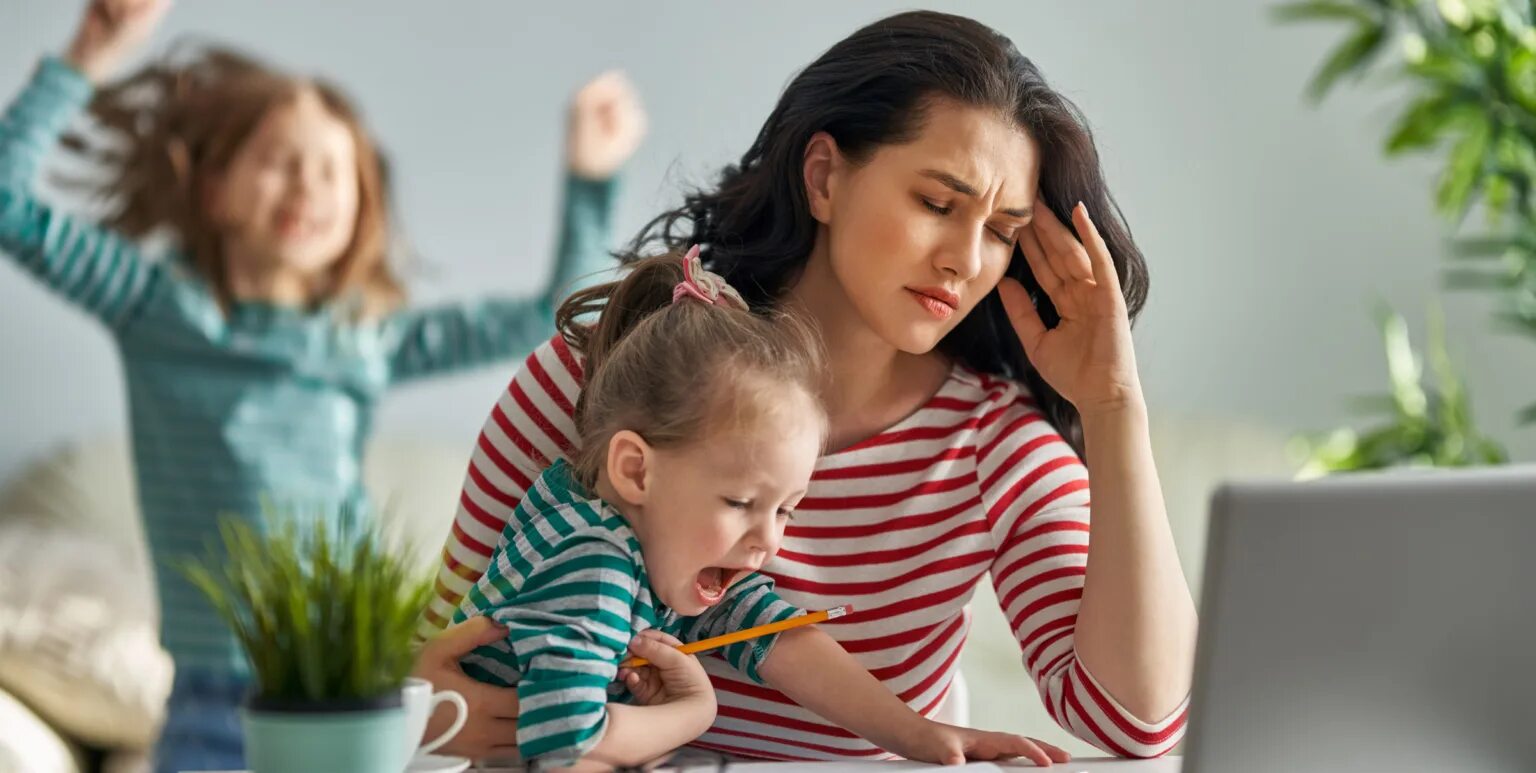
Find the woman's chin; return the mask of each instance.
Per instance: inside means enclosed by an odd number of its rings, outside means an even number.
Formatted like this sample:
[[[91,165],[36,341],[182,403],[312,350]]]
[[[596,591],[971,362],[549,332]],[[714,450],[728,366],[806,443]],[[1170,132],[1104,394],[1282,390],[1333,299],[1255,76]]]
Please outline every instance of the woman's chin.
[[[900,352],[911,355],[926,355],[935,350],[942,339],[945,332],[932,325],[910,324],[893,331],[891,335],[883,335],[882,338]]]

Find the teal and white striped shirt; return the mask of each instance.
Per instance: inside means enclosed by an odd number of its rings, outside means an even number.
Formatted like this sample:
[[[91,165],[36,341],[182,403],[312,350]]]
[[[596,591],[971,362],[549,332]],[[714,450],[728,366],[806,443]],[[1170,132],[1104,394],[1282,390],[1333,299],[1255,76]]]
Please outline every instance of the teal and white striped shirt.
[[[206,551],[221,514],[237,515],[259,525],[264,503],[307,517],[336,517],[345,508],[366,512],[359,465],[376,404],[387,388],[411,380],[524,355],[551,335],[556,291],[605,266],[614,187],[611,181],[568,180],[559,255],[550,290],[542,296],[407,310],[373,323],[355,324],[333,309],[308,310],[239,302],[225,314],[204,282],[184,270],[181,260],[148,260],[135,242],[56,210],[34,195],[35,178],[44,159],[93,94],[90,82],[60,60],[46,59],[0,121],[0,248],[15,264],[104,323],[123,354],[137,488],[162,604],[162,639],[179,666],[242,674],[249,668],[234,639],[196,590],[165,562]]]
[[[467,592],[452,621],[456,623],[477,616],[488,616],[509,628],[507,639],[479,648],[461,660],[465,672],[483,682],[517,687],[519,696],[518,745],[523,762],[557,767],[575,762],[600,742],[607,723],[606,703],[627,701],[626,690],[614,680],[634,634],[654,627],[690,642],[730,633],[751,624],[758,625],[793,617],[801,611],[778,597],[769,578],[756,573],[737,583],[725,601],[698,617],[681,618],[653,597],[639,541],[618,510],[580,489],[563,459],[546,469],[514,511],[483,577]],[[718,654],[755,682],[760,683],[759,668],[777,637],[767,636],[727,647]]]

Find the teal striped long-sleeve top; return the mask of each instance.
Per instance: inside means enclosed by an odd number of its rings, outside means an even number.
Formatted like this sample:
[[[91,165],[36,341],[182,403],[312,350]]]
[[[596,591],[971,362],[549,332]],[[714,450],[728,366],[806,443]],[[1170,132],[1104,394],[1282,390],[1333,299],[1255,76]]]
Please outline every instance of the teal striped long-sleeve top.
[[[81,113],[94,92],[89,82],[69,66],[50,57],[0,119],[0,252],[51,289],[104,323],[121,353],[126,382],[136,484],[162,605],[162,640],[179,665],[241,675],[249,670],[235,640],[195,589],[167,562],[207,551],[222,514],[248,519],[259,527],[268,509],[314,519],[368,512],[359,467],[376,404],[387,388],[406,381],[522,356],[551,335],[554,304],[562,288],[611,264],[606,257],[614,183],[568,179],[556,269],[547,291],[540,295],[401,311],[376,322],[359,323],[330,308],[309,310],[258,303],[238,303],[225,311],[205,284],[175,257],[148,259],[135,242],[45,204],[34,192],[40,166],[69,123]]]
[[[517,745],[523,761],[548,767],[569,765],[592,751],[606,731],[608,702],[628,702],[625,688],[614,680],[634,634],[655,627],[689,643],[796,616],[803,612],[776,595],[772,579],[757,573],[736,582],[726,600],[696,617],[679,617],[656,598],[650,586],[640,542],[621,514],[611,506],[581,489],[563,459],[547,468],[512,514],[484,575],[466,594],[453,618],[455,623],[477,616],[488,616],[507,627],[507,638],[476,649],[460,662],[466,673],[482,682],[517,687],[519,698]],[[717,654],[760,685],[759,669],[778,637],[767,636],[728,646]]]

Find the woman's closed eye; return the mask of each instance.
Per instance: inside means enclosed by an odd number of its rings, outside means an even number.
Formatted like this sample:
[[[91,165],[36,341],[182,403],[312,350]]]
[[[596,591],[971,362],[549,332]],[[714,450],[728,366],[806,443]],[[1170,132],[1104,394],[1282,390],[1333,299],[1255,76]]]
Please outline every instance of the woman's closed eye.
[[[1007,246],[1013,246],[1016,241],[1019,227],[1004,226],[988,226],[987,230],[996,240]],[[945,216],[953,212],[953,206],[940,204],[924,196],[919,196],[918,199],[925,208],[938,215]]]
[[[722,497],[723,501],[733,509],[744,510],[751,509],[752,501],[748,499],[740,499],[729,497]]]
[[[1016,243],[1018,234],[1022,227],[1015,226],[995,226],[987,228],[992,235],[1004,244],[1010,246]]]
[[[939,204],[928,198],[923,196],[918,196],[919,200],[925,208],[939,215],[947,215],[954,210],[952,206]]]

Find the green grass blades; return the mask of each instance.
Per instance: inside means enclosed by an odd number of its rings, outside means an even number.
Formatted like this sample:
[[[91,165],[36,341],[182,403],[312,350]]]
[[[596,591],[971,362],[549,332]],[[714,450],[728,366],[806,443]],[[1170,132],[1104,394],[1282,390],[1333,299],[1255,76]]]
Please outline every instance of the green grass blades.
[[[219,539],[203,557],[180,562],[176,567],[206,596],[215,612],[231,628],[249,658],[258,695],[264,698],[313,702],[376,697],[398,689],[414,664],[413,631],[433,589],[430,577],[419,576],[405,555],[389,552],[376,529],[356,526],[351,512],[346,510],[304,519],[295,513],[270,513],[257,525],[232,517],[221,518]]]

